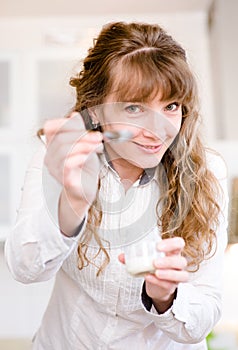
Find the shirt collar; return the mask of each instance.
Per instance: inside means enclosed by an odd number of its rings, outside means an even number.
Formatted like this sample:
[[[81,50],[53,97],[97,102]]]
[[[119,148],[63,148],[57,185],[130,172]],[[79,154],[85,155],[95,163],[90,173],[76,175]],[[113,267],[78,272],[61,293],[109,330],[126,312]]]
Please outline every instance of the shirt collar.
[[[140,178],[139,185],[144,185],[148,183],[150,181],[155,177],[156,169],[156,167],[152,168],[150,168],[144,169],[144,171],[141,176]]]

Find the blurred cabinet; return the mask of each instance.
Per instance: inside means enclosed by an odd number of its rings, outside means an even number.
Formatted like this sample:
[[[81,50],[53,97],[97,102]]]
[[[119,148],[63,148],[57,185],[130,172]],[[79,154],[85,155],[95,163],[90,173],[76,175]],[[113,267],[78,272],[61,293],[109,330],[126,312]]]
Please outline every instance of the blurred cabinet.
[[[4,241],[12,228],[16,219],[17,213],[21,198],[21,190],[24,185],[25,173],[30,160],[40,143],[36,135],[37,131],[47,119],[64,117],[75,105],[75,89],[69,85],[70,78],[78,73],[81,68],[82,60],[85,56],[89,47],[93,45],[93,39],[103,24],[108,21],[104,18],[85,17],[51,18],[0,18],[0,32],[4,35],[0,35],[0,241]]]
[[[0,158],[0,217],[0,221],[2,226],[6,226],[10,221],[10,187],[11,165],[11,155],[5,150],[1,147]],[[11,98],[10,96],[11,88],[11,68],[12,70],[11,61],[5,56],[0,58],[0,115],[0,130],[3,130],[9,125],[11,112],[10,102]],[[3,135],[2,134],[0,147],[5,143],[2,142]]]
[[[65,59],[60,60],[59,58],[51,57],[51,59],[40,59],[37,63],[36,71],[37,77],[38,117],[40,121],[45,118],[51,117],[54,118],[67,114],[69,110],[74,106],[75,100],[74,91],[69,86],[70,73],[73,68],[73,64],[70,60],[68,61]]]
[[[0,221],[2,225],[8,225],[10,222],[10,192],[11,180],[10,182],[11,176],[11,156],[6,153],[2,153],[0,156],[0,163],[1,167],[0,178],[0,191],[1,195],[0,202]]]
[[[1,75],[0,84],[0,92],[1,90],[0,99],[0,126],[1,128],[9,124],[10,110],[10,103],[11,97],[10,99],[11,87],[11,62],[5,57],[4,56],[0,62],[0,77]]]
[[[17,84],[16,85],[17,77],[16,61],[13,53],[4,52],[0,52],[0,239],[5,236],[7,230],[12,221],[12,206],[14,182],[13,167],[15,152],[12,142],[14,138],[14,115],[15,95]]]
[[[75,91],[69,84],[70,78],[76,74],[80,68],[83,55],[82,48],[75,46],[49,44],[40,42],[36,44],[34,40],[21,48],[16,37],[15,44],[11,43],[11,47],[6,49],[1,43],[2,37],[0,43],[0,157],[0,241],[5,239],[15,221],[21,196],[21,189],[24,183],[24,177],[28,162],[39,144],[36,135],[37,131],[47,119],[63,117],[72,109],[75,103]],[[42,28],[35,28],[35,35],[43,32]],[[19,24],[17,29],[22,28]]]

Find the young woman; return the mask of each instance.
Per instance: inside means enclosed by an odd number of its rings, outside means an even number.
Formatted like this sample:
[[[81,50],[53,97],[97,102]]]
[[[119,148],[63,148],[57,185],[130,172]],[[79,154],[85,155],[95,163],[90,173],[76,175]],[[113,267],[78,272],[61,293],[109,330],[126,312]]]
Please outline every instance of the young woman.
[[[55,276],[55,286],[41,325],[33,341],[33,350],[126,349],[133,345],[140,349],[206,349],[205,338],[220,318],[221,312],[221,269],[226,242],[227,208],[226,171],[223,162],[217,154],[206,149],[199,136],[198,128],[199,120],[196,83],[181,46],[158,25],[120,22],[105,25],[84,61],[82,71],[69,82],[77,91],[77,103],[67,118],[51,120],[45,123],[43,130],[46,141],[33,160],[27,172],[22,200],[16,224],[6,243],[6,258],[11,272],[15,279],[24,283],[30,283],[47,280]],[[153,268],[138,277],[128,274],[126,251],[139,243],[145,244],[155,240],[157,251],[163,253],[152,261]],[[122,135],[122,139],[117,139],[117,134]]]

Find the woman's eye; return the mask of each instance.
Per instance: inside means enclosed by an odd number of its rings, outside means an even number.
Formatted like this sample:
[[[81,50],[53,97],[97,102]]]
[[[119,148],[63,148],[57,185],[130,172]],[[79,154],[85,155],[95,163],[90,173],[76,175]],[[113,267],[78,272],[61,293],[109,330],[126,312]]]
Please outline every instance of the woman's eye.
[[[125,110],[129,113],[132,114],[136,114],[141,112],[143,111],[143,107],[139,105],[130,105],[126,107],[125,106]]]
[[[175,111],[179,108],[180,104],[176,102],[175,102],[173,103],[172,103],[165,107],[166,110],[171,112]]]

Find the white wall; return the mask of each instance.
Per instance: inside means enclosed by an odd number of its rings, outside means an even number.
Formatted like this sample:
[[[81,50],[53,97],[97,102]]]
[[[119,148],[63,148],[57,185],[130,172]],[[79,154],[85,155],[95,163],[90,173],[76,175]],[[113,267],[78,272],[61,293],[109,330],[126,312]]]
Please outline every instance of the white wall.
[[[238,69],[237,65],[238,59],[238,42],[237,38],[238,34],[238,23],[237,19],[238,9],[238,0],[216,0],[214,10],[211,34],[212,41],[211,45],[212,51],[212,66],[214,78],[214,82],[213,86],[215,94],[215,111],[217,120],[217,124],[218,137],[229,140],[233,139],[238,140],[238,112],[236,106],[238,98],[238,90],[237,86],[238,76]]]

